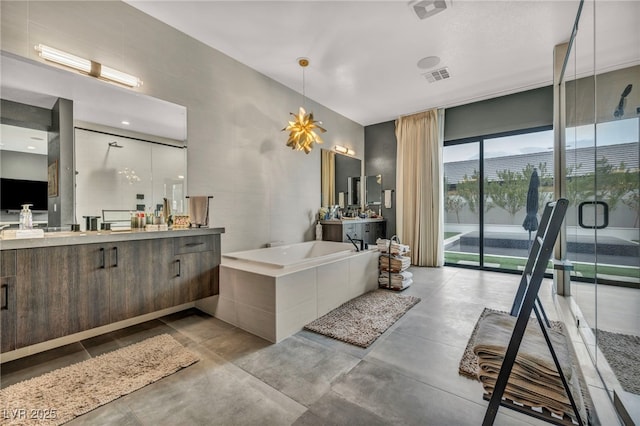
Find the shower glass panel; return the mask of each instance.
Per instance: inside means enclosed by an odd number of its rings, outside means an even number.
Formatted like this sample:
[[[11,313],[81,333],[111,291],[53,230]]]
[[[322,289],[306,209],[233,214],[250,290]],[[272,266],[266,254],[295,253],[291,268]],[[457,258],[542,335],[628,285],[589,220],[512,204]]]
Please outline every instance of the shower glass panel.
[[[75,129],[76,180],[76,221],[84,229],[83,216],[102,216],[102,210],[120,211],[119,219],[128,217],[128,213],[137,211],[154,212],[162,206],[164,197],[169,200],[172,214],[185,212],[186,164],[186,149],[81,129]]]
[[[445,175],[445,222],[444,226],[445,250],[445,261],[450,264],[480,266],[480,237],[481,209],[484,203],[481,202],[480,171],[480,161],[478,155],[480,151],[480,141],[444,146],[443,156]]]
[[[568,54],[562,86],[565,90],[564,119],[564,138],[566,174],[566,196],[571,203],[566,218],[567,259],[574,265],[570,285],[575,317],[586,347],[610,394],[620,401],[617,407],[640,405],[639,383],[617,369],[615,359],[609,350],[622,350],[627,344],[610,340],[612,334],[640,337],[640,231],[639,214],[640,172],[638,159],[640,152],[640,49],[640,33],[633,31],[624,36],[625,28],[637,28],[640,23],[640,6],[634,2],[601,2],[585,1],[583,5],[578,32]],[[608,36],[613,33],[621,33],[612,38]]]

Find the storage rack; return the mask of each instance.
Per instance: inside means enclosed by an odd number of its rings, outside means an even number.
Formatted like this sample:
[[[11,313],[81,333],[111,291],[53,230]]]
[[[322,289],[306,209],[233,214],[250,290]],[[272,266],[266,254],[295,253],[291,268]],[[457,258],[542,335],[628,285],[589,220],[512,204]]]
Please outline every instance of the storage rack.
[[[395,288],[391,286],[391,258],[393,257],[391,253],[391,247],[393,242],[398,242],[396,243],[401,244],[400,239],[394,234],[389,240],[386,253],[382,253],[380,257],[386,257],[388,262],[388,270],[383,272],[382,266],[379,262],[379,276],[385,273],[388,275],[388,281],[387,285],[379,284],[379,288],[382,288],[394,291],[402,291],[409,287],[409,286],[401,288]]]
[[[497,380],[490,398],[486,393],[484,399],[489,399],[489,404],[483,422],[483,426],[493,425],[499,406],[501,405],[555,424],[565,425],[574,423],[569,418],[559,419],[544,411],[541,413],[503,398],[504,393],[523,338],[530,316],[534,312],[575,415],[579,426],[584,424],[571,391],[562,370],[547,331],[549,324],[546,315],[538,297],[538,292],[568,205],[568,200],[561,198],[554,202],[547,203],[515,298],[510,315],[517,317],[513,332],[504,356]]]

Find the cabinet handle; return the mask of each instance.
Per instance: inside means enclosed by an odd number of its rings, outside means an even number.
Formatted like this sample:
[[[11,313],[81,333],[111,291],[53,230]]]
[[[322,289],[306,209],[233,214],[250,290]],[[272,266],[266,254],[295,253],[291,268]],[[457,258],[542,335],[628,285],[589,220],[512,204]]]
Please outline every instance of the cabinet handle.
[[[188,243],[184,245],[187,247],[193,247],[197,246],[202,245],[205,243],[203,242],[199,242],[197,243]]]
[[[4,294],[4,298],[5,302],[3,304],[0,308],[0,310],[8,310],[9,297],[8,290],[8,284],[4,284],[0,287],[3,289]]]
[[[176,260],[178,267],[178,271],[176,277],[180,277],[181,275],[181,260],[179,259],[177,260]]]
[[[105,260],[105,250],[104,248],[100,248],[101,260],[100,269],[105,269],[106,265]]]
[[[118,247],[113,247],[113,251],[115,256],[115,263],[111,266],[114,267],[118,267]]]

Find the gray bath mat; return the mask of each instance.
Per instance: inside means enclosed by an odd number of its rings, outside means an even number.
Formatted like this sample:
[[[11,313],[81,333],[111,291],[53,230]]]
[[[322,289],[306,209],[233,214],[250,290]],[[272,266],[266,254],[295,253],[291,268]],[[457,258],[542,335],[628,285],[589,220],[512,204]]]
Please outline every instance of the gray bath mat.
[[[610,332],[599,329],[597,331],[597,341],[598,345],[615,374],[622,387],[625,391],[640,395],[640,337],[632,335],[623,334]]]
[[[399,294],[383,290],[374,290],[347,302],[325,315],[304,326],[304,328],[311,331],[365,348],[370,345],[383,333],[421,299],[417,297]]]

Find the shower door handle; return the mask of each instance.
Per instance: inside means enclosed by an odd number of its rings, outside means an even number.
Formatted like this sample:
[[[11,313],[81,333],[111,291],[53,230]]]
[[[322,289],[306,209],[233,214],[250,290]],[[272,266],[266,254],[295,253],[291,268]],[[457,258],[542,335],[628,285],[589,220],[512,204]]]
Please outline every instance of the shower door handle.
[[[586,201],[579,204],[578,209],[578,223],[581,228],[590,229],[603,229],[607,227],[609,223],[609,209],[608,204],[602,201]],[[593,214],[588,217],[593,218],[593,223],[585,223],[585,214],[584,210],[585,206],[592,206],[593,210]],[[598,206],[602,206],[602,222],[603,223],[599,224],[595,221],[600,217],[597,214]]]

